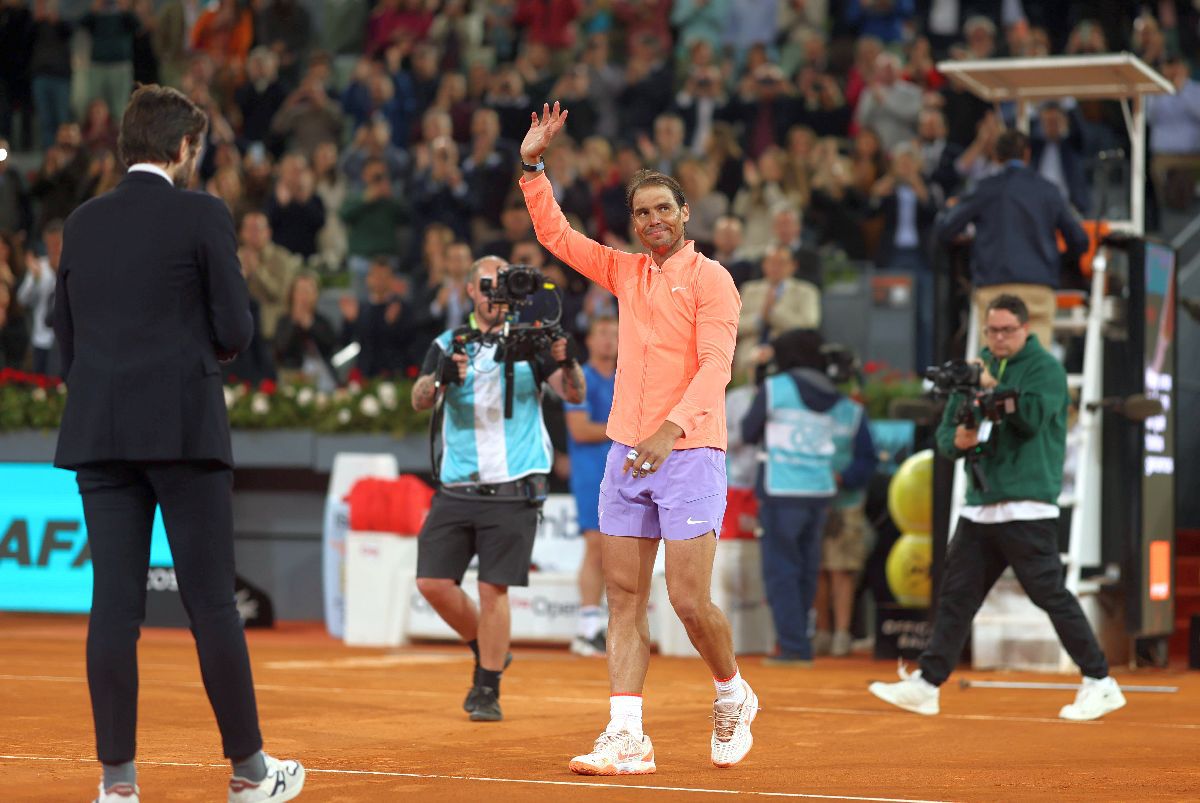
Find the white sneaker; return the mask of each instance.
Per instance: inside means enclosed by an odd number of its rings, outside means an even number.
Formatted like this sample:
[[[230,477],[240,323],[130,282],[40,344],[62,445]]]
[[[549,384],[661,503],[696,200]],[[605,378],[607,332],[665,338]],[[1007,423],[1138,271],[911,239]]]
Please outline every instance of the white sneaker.
[[[98,796],[92,803],[140,803],[140,790],[136,785],[125,783],[115,784],[106,790],[101,781],[98,791]]]
[[[832,634],[828,631],[816,631],[811,639],[812,651],[814,656],[823,656],[829,654],[832,646]]]
[[[904,666],[900,665],[897,670],[901,681],[891,683],[875,682],[871,683],[868,690],[879,699],[901,708],[918,714],[931,716],[939,713],[939,689],[921,678],[921,669],[909,674]]]
[[[1085,677],[1073,703],[1063,706],[1059,715],[1063,719],[1075,721],[1085,721],[1097,719],[1123,707],[1127,702],[1114,678],[1110,676],[1099,680]]]
[[[745,758],[753,744],[751,725],[757,714],[759,706],[759,701],[749,684],[742,680],[747,695],[741,703],[722,702],[718,700],[714,702],[714,727],[711,739],[711,762],[719,768],[727,768],[735,765]]]
[[[851,654],[852,644],[852,638],[850,633],[845,631],[838,631],[833,634],[830,649],[830,654],[835,657],[843,657]]]
[[[269,801],[281,803],[296,798],[302,790],[305,779],[305,770],[299,762],[292,760],[282,761],[264,753],[267,775],[261,782],[256,783],[234,775],[229,782],[228,803],[255,803],[259,801]]]
[[[600,776],[653,774],[656,770],[653,747],[650,738],[643,734],[640,738],[625,730],[614,732],[606,730],[596,739],[591,753],[574,757],[569,764],[570,770],[576,774]]]

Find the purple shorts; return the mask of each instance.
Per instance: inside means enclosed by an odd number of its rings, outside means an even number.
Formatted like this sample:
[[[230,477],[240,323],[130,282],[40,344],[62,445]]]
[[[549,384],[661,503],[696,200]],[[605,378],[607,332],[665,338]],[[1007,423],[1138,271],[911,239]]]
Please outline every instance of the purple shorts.
[[[656,472],[645,478],[634,478],[632,467],[625,475],[621,471],[627,455],[632,447],[614,442],[608,454],[599,499],[599,522],[601,532],[607,535],[688,540],[713,531],[719,536],[727,502],[726,456],[724,450],[708,447],[675,450]]]

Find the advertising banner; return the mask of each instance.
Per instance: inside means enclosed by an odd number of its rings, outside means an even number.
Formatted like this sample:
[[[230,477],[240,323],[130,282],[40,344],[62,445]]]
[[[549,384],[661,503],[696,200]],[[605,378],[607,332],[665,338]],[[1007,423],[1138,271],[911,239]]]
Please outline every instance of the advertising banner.
[[[58,469],[49,464],[3,463],[0,467],[0,610],[66,613],[85,613],[89,611],[92,591],[92,571],[82,504],[73,472]],[[173,564],[160,512],[156,510],[151,539],[150,567],[165,568]]]

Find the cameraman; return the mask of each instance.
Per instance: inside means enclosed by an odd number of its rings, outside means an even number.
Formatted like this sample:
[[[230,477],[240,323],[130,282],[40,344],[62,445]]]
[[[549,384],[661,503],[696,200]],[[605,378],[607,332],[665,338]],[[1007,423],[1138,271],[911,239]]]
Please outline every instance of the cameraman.
[[[475,310],[466,327],[443,332],[430,347],[411,397],[415,410],[432,409],[439,393],[443,394],[442,459],[435,468],[440,487],[418,539],[417,586],[427,601],[466,642],[476,656],[474,683],[463,705],[473,721],[497,721],[503,718],[499,703],[500,675],[507,663],[511,629],[507,588],[528,585],[529,568],[540,509],[554,453],[542,416],[541,387],[545,382],[568,403],[579,404],[584,398],[584,377],[580,365],[568,355],[566,338],[560,338],[535,359],[515,363],[512,418],[504,417],[505,372],[498,339],[510,309],[504,304],[493,304],[483,291],[486,281],[499,290],[498,274],[508,263],[495,256],[484,256],[471,265],[467,291]],[[476,553],[479,557],[479,609],[460,587],[465,570]]]
[[[762,444],[756,487],[762,531],[761,544],[764,587],[777,633],[778,654],[764,659],[766,664],[811,666],[814,653],[809,631],[810,616],[817,588],[827,515],[840,490],[855,491],[865,486],[874,470],[876,458],[862,406],[839,392],[831,380],[820,334],[812,330],[796,329],[779,336],[769,346],[778,372],[763,381],[740,427],[744,444]]]
[[[1009,564],[1031,600],[1048,614],[1064,647],[1085,675],[1074,703],[1062,707],[1060,718],[1092,721],[1126,704],[1116,681],[1109,676],[1107,661],[1076,599],[1065,587],[1058,545],[1058,497],[1062,484],[1068,399],[1065,370],[1030,331],[1028,308],[1020,298],[1005,294],[988,303],[980,384],[981,391],[1018,391],[1015,409],[997,422],[980,427],[977,415],[972,425],[958,424],[960,407],[969,401],[960,391],[951,395],[936,435],[939,451],[949,459],[974,455],[986,490],[973,481],[946,557],[931,643],[919,659],[920,669],[910,675],[901,667],[899,683],[871,683],[870,692],[883,700],[915,713],[931,715],[939,712],[939,686],[948,678],[960,655],[974,616],[994,583]]]

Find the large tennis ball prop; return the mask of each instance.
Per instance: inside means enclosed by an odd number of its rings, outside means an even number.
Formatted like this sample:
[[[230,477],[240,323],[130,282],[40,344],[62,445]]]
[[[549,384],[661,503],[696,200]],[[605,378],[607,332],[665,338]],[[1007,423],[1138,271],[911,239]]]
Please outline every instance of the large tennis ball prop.
[[[931,580],[930,571],[932,559],[931,535],[927,534],[904,533],[893,546],[886,561],[886,576],[889,588],[899,604],[905,607],[928,607],[930,603],[931,589]]]
[[[902,464],[891,480],[888,491],[888,509],[894,523],[901,532],[918,533],[930,533],[932,523],[932,484],[934,456],[932,450],[924,450],[913,455]]]

